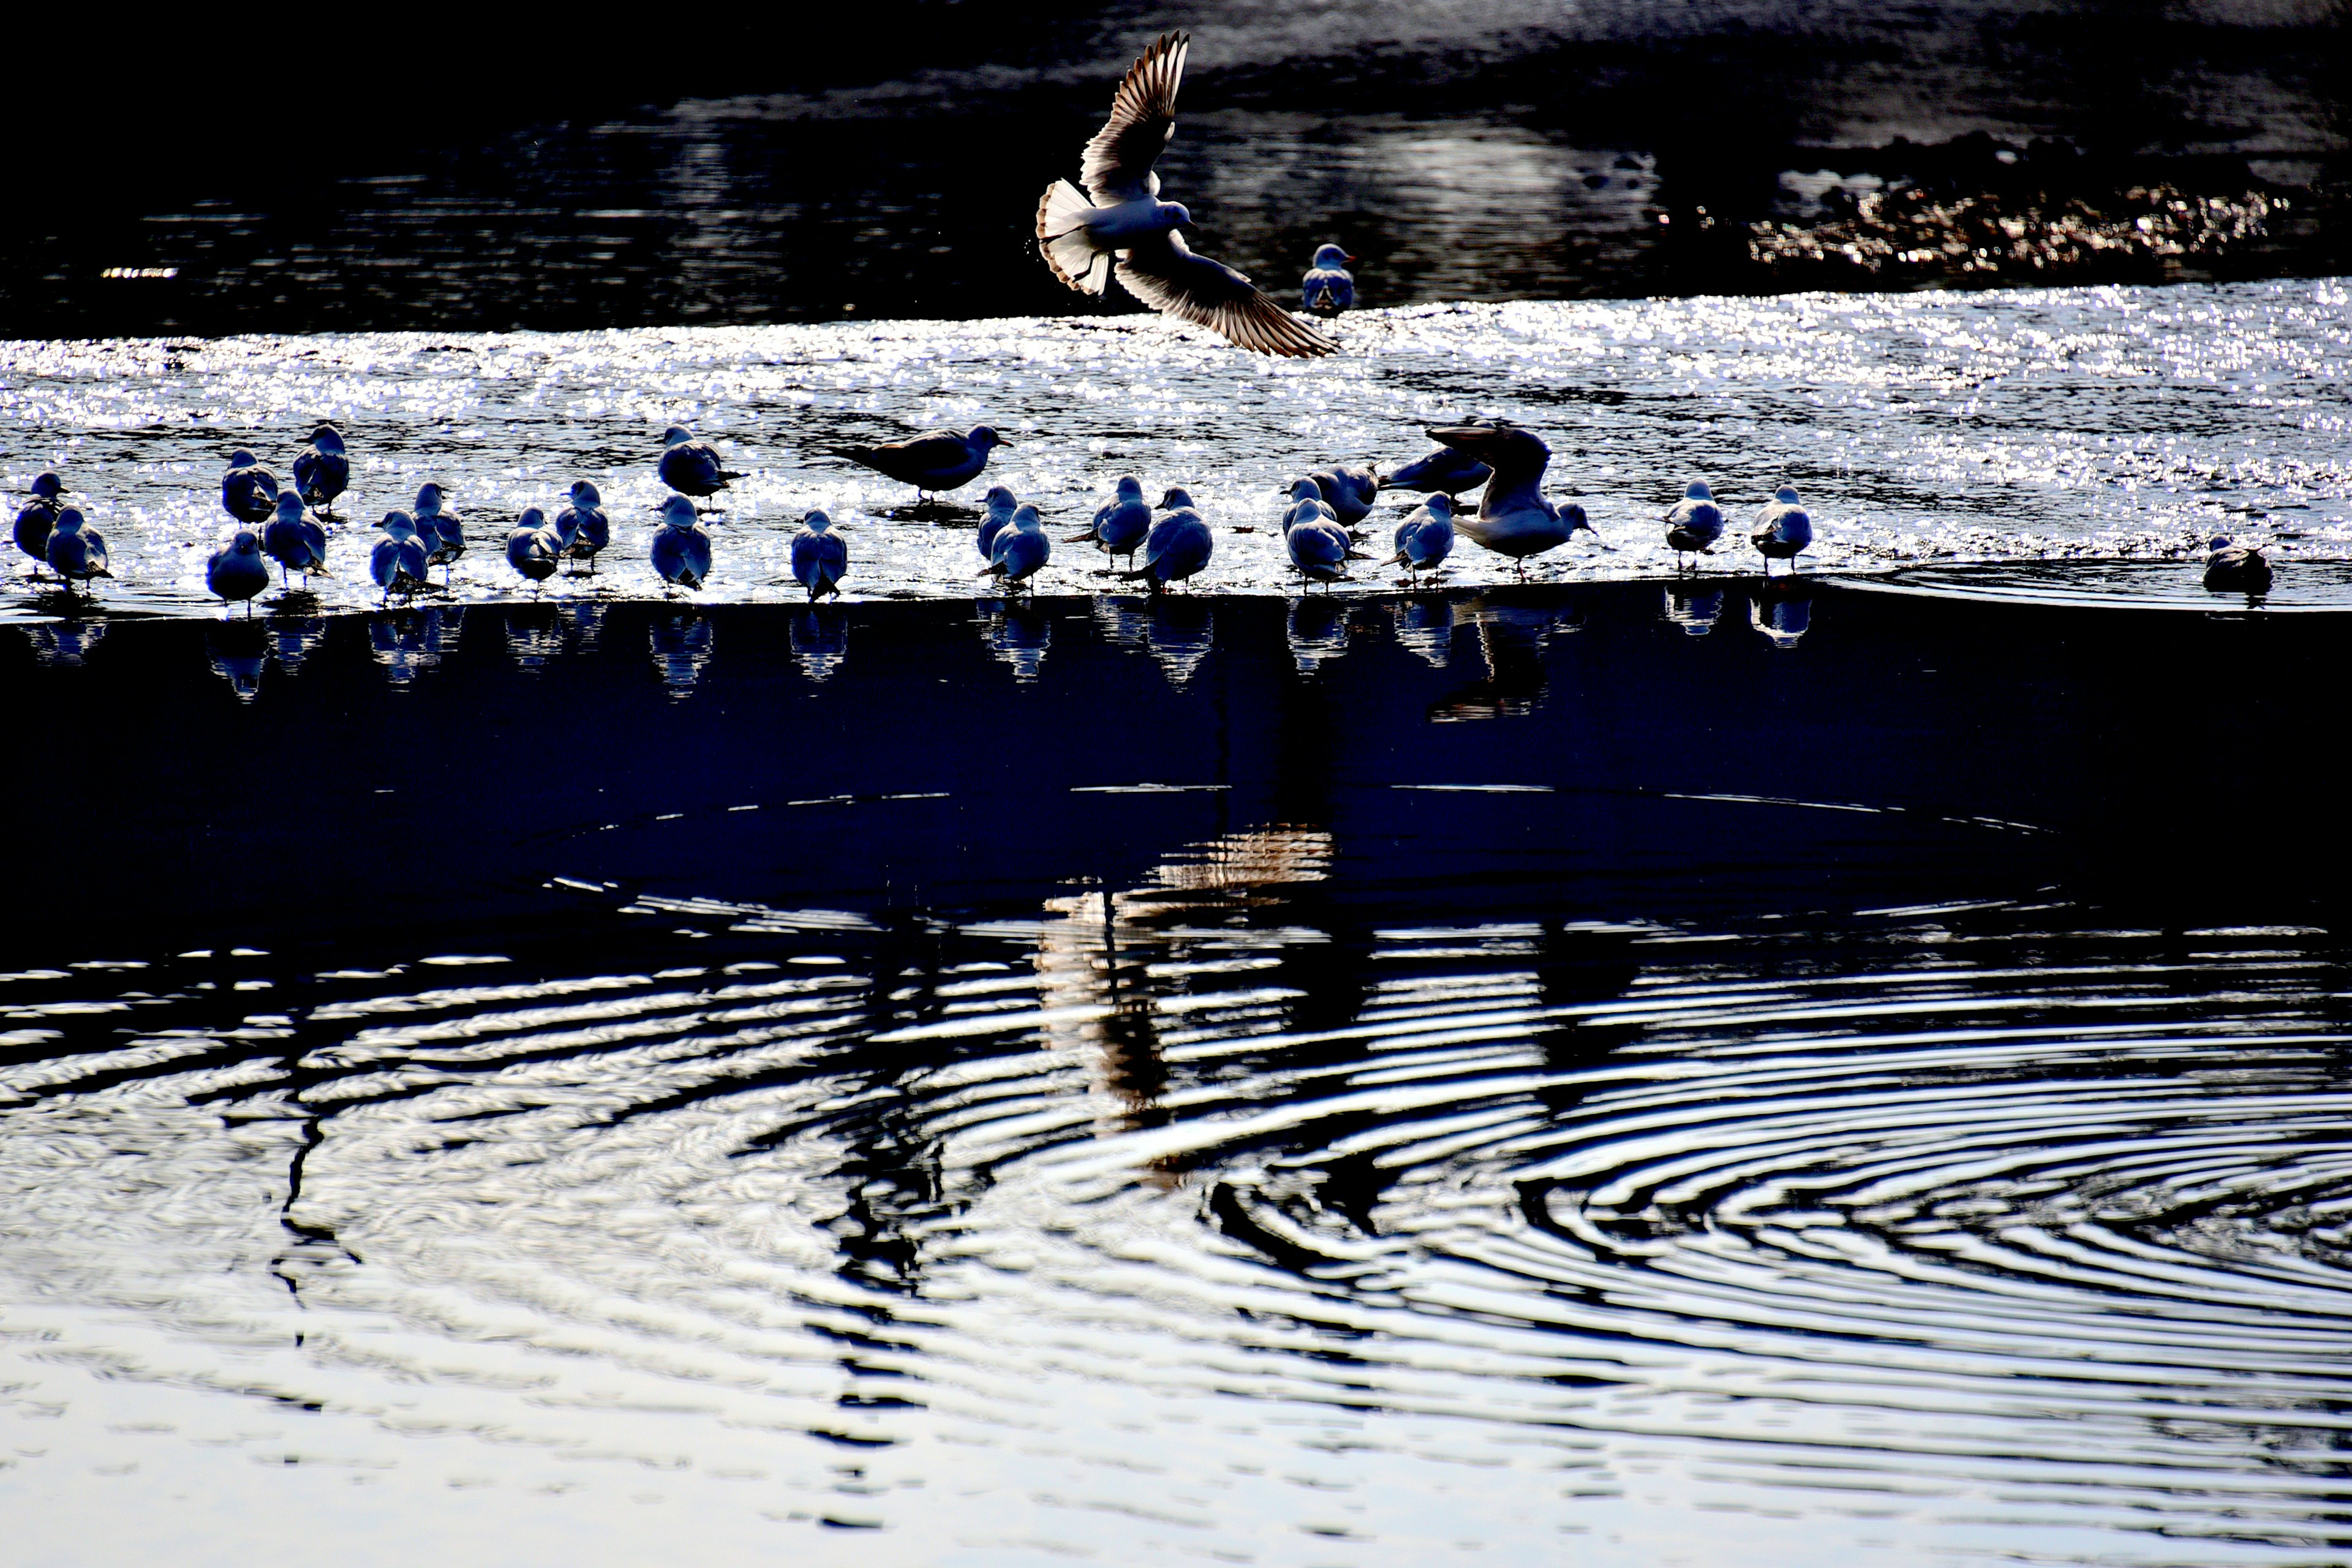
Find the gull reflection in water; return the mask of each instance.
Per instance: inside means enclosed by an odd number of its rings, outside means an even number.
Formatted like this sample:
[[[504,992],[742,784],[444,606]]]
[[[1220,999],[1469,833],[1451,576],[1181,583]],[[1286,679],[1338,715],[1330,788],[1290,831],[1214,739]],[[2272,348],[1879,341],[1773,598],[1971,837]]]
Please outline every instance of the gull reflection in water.
[[[829,679],[846,657],[849,628],[845,613],[837,605],[805,605],[794,607],[788,626],[790,647],[803,675],[814,683]]]
[[[1537,591],[1537,595],[1522,596],[1509,589],[1479,595],[1460,606],[1458,616],[1472,625],[1487,673],[1486,679],[1455,689],[1432,706],[1428,716],[1433,721],[1458,721],[1524,716],[1532,711],[1547,689],[1540,655],[1548,640],[1581,630],[1581,616],[1574,605]]]
[[[1322,666],[1343,656],[1347,650],[1349,633],[1346,602],[1325,596],[1303,596],[1291,602],[1286,630],[1287,641],[1299,674],[1313,676]]]
[[[654,620],[648,628],[649,647],[656,671],[674,700],[682,700],[691,696],[711,658],[715,637],[714,626],[696,609],[679,609]]]
[[[1712,630],[1723,613],[1727,593],[1721,586],[1697,584],[1675,583],[1664,589],[1664,618],[1670,624],[1680,626],[1688,636],[1703,637]]]
[[[1091,603],[1091,616],[1097,632],[1106,642],[1123,648],[1140,649],[1145,646],[1150,619],[1148,610],[1149,601],[1139,596],[1125,595],[1098,595]]]
[[[1275,961],[1253,947],[1275,948],[1300,934],[1280,928],[1252,932],[1234,917],[1284,901],[1285,889],[1327,878],[1334,852],[1331,836],[1320,828],[1279,826],[1221,836],[1153,868],[1143,886],[1127,890],[1094,889],[1046,900],[1034,954],[1039,1005],[1047,1018],[1045,1049],[1078,1066],[1087,1083],[1097,1136],[1107,1137],[1163,1124],[1171,1118],[1164,1100],[1170,1077],[1159,1039],[1163,1022],[1183,1020],[1216,1006],[1219,994],[1231,994],[1234,1006],[1261,1004],[1268,992],[1255,978]],[[1142,1179],[1158,1187],[1177,1185],[1186,1167],[1179,1158],[1150,1162]]]
[[[1394,635],[1398,643],[1435,668],[1445,668],[1451,658],[1455,616],[1453,600],[1441,596],[1408,596],[1391,601],[1389,607]]]
[[[437,666],[445,655],[455,651],[463,626],[464,609],[436,605],[378,611],[369,616],[369,635],[373,658],[385,668],[389,679],[395,688],[410,685],[418,675]]]
[[[67,619],[25,626],[37,663],[55,666],[79,666],[106,634],[107,622]]]
[[[326,623],[322,617],[310,614],[282,609],[265,617],[263,622],[271,642],[271,650],[281,671],[289,676],[299,672],[304,661],[323,643]]]
[[[536,674],[563,652],[563,626],[555,605],[541,602],[510,605],[506,612],[505,633],[509,652],[523,672]]]
[[[583,653],[592,652],[597,647],[607,606],[600,603],[572,599],[560,602],[556,606],[561,624],[575,647]]]
[[[1030,603],[1009,602],[992,611],[982,626],[986,643],[992,656],[1012,667],[1017,681],[1035,681],[1052,641],[1051,619],[1045,609]]]
[[[1775,584],[1760,589],[1750,604],[1750,625],[1781,651],[1793,650],[1809,629],[1812,605],[1810,588],[1797,582],[1784,587]]]
[[[206,637],[207,653],[212,670],[229,684],[240,703],[249,703],[257,697],[268,649],[268,634],[260,623],[247,619],[208,625]]]
[[[1205,598],[1163,595],[1152,600],[1145,635],[1148,647],[1172,688],[1184,689],[1212,650],[1214,627],[1213,609]]]

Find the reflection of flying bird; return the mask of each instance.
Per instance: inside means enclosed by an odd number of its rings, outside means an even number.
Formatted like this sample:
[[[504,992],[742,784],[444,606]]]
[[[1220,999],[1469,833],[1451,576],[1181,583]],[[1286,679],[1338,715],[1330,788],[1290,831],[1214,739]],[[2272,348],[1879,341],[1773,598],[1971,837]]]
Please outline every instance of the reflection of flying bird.
[[[1007,444],[992,427],[982,425],[962,435],[949,429],[931,430],[906,439],[868,447],[840,449],[838,454],[896,480],[915,486],[923,500],[932,492],[955,489],[975,479],[983,469],[992,448]]]
[[[1155,595],[1171,584],[1190,578],[1206,566],[1213,552],[1213,538],[1208,524],[1195,508],[1188,491],[1179,487],[1167,489],[1160,505],[1164,514],[1153,524],[1144,544],[1144,564],[1119,574],[1127,581],[1144,580]]]
[[[1035,231],[1041,254],[1060,281],[1079,292],[1102,295],[1114,270],[1126,290],[1157,311],[1209,327],[1239,346],[1267,354],[1298,357],[1333,353],[1338,345],[1313,327],[1297,320],[1233,268],[1190,250],[1178,230],[1192,220],[1182,205],[1159,201],[1160,182],[1151,166],[1173,135],[1175,102],[1189,47],[1188,34],[1164,34],[1132,67],[1118,88],[1108,121],[1083,150],[1082,191],[1066,181],[1055,180],[1040,201]]]
[[[1678,568],[1684,554],[1711,553],[1711,547],[1725,531],[1726,516],[1713,500],[1709,487],[1701,480],[1688,484],[1683,499],[1664,515],[1667,544],[1676,552]]]
[[[1319,246],[1302,280],[1302,306],[1307,311],[1333,318],[1355,304],[1354,279],[1346,268],[1357,258],[1334,243]]]
[[[1489,467],[1493,471],[1476,514],[1455,517],[1456,528],[1483,547],[1515,560],[1523,577],[1526,559],[1564,544],[1579,529],[1597,535],[1580,504],[1555,505],[1542,497],[1540,487],[1551,451],[1538,437],[1503,420],[1431,428],[1430,437]]]
[[[2273,581],[2273,571],[2260,547],[2236,544],[2224,535],[2210,539],[2201,584],[2207,590],[2260,595],[2268,592]]]
[[[1766,558],[1767,575],[1770,574],[1770,563],[1776,559],[1791,562],[1809,546],[1814,534],[1809,515],[1801,507],[1797,490],[1791,486],[1783,485],[1775,492],[1775,500],[1759,510],[1754,523],[1753,544]]]
[[[791,552],[792,575],[807,590],[811,603],[828,594],[839,596],[838,580],[845,574],[849,555],[845,542],[832,531],[831,518],[822,510],[812,510],[803,515],[802,531],[793,538]]]
[[[267,562],[262,556],[260,539],[251,529],[238,529],[226,547],[213,553],[207,560],[205,579],[208,591],[226,603],[244,600],[250,616],[252,599],[268,587]]]

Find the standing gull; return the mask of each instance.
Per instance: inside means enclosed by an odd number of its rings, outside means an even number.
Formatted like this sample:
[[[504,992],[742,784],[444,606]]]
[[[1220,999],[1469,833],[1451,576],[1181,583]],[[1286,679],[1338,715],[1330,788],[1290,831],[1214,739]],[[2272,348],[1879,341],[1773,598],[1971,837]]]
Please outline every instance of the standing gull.
[[[1774,500],[1759,510],[1753,522],[1756,531],[1750,538],[1754,545],[1766,558],[1766,574],[1769,575],[1772,560],[1787,560],[1794,572],[1794,559],[1811,544],[1813,535],[1810,516],[1801,506],[1798,491],[1791,486],[1783,485],[1776,491]]]
[[[1683,500],[1665,514],[1666,542],[1676,553],[1678,570],[1682,564],[1681,556],[1707,553],[1725,530],[1727,520],[1720,507],[1714,502],[1709,487],[1701,480],[1688,484]]]
[[[1292,565],[1301,573],[1302,584],[1318,580],[1327,584],[1345,575],[1352,542],[1344,528],[1330,515],[1328,506],[1319,501],[1302,499],[1285,517],[1284,543]]]
[[[265,522],[276,512],[281,483],[273,472],[260,466],[251,451],[240,449],[234,451],[221,479],[222,505],[231,517],[241,523],[258,524]]]
[[[838,454],[896,480],[917,487],[919,503],[928,501],[930,492],[953,490],[981,474],[993,447],[1007,444],[992,427],[982,425],[963,435],[946,429],[932,430],[906,439],[868,447],[841,449]]]
[[[990,565],[979,575],[994,577],[1016,590],[1029,585],[1027,581],[1050,560],[1052,541],[1045,531],[1042,518],[1034,505],[1024,504],[1016,511],[1011,522],[997,535]]]
[[[295,484],[304,501],[322,516],[332,520],[331,502],[349,488],[350,464],[341,433],[331,422],[322,422],[313,430],[309,446],[294,458],[291,470]]]
[[[13,536],[17,549],[34,560],[33,576],[38,578],[40,566],[47,563],[47,546],[60,511],[59,498],[64,492],[61,478],[52,470],[37,474],[30,488],[28,503],[16,515]]]
[[[441,486],[429,482],[420,488],[415,498],[414,526],[421,543],[425,547],[428,564],[440,564],[445,566],[445,585],[450,581],[454,562],[464,554],[467,547],[459,516],[445,509],[446,493]]]
[[[271,519],[261,533],[261,545],[266,553],[280,564],[282,582],[298,570],[305,575],[326,574],[324,529],[306,515],[301,497],[289,488],[278,492]]]
[[[563,550],[563,537],[548,524],[541,508],[529,507],[519,516],[517,527],[509,533],[505,552],[510,567],[534,585],[542,584],[555,573]]]
[[[1346,268],[1358,259],[1337,244],[1324,244],[1315,253],[1309,268],[1302,279],[1302,306],[1307,311],[1328,318],[1336,317],[1355,303],[1354,279]]]
[[[976,539],[977,549],[983,560],[992,559],[994,540],[1011,521],[1020,504],[1014,493],[1007,486],[996,485],[988,489],[985,497],[986,511],[978,528]]]
[[[1330,468],[1316,472],[1312,477],[1322,497],[1343,528],[1353,530],[1372,510],[1380,489],[1376,465],[1360,469],[1333,464]]]
[[[556,528],[564,543],[565,557],[584,562],[590,574],[593,574],[595,558],[609,542],[609,521],[601,507],[601,494],[593,484],[584,479],[572,483],[568,493],[570,503],[557,514]]]
[[[1205,520],[1199,513],[1186,489],[1172,487],[1164,493],[1160,506],[1165,514],[1153,524],[1143,546],[1144,565],[1120,574],[1125,580],[1144,580],[1155,595],[1171,584],[1187,579],[1204,568],[1213,553],[1213,536]]]
[[[791,565],[793,577],[807,590],[812,603],[828,593],[839,597],[838,581],[845,574],[849,556],[844,541],[833,531],[830,518],[823,510],[812,510],[803,515],[802,531],[791,541]]]
[[[408,512],[389,510],[379,525],[384,535],[371,550],[370,574],[387,601],[394,591],[410,595],[427,579],[428,565],[426,546]],[[299,497],[290,498],[299,504]]]
[[[1579,529],[1597,535],[1580,506],[1573,502],[1557,506],[1543,498],[1539,489],[1550,455],[1549,447],[1531,433],[1501,420],[1428,429],[1430,437],[1487,465],[1493,471],[1475,514],[1455,516],[1455,527],[1483,547],[1513,559],[1524,578],[1526,559],[1564,544]]]
[[[1281,518],[1281,531],[1286,538],[1294,527],[1303,521],[1337,521],[1337,513],[1324,499],[1320,488],[1313,478],[1295,480],[1288,492],[1290,503]]]
[[[725,469],[716,448],[683,427],[670,426],[663,433],[664,450],[657,463],[658,477],[671,490],[700,500],[730,487],[730,480],[744,475]]]
[[[251,616],[251,601],[267,587],[268,563],[262,554],[259,536],[249,528],[238,528],[227,547],[213,553],[207,560],[205,580],[208,591],[226,603],[244,600]]]
[[[1092,542],[1107,555],[1126,555],[1129,568],[1133,567],[1135,552],[1142,546],[1154,521],[1151,508],[1144,501],[1141,482],[1133,476],[1122,476],[1116,483],[1114,499],[1096,512],[1087,531],[1070,538],[1069,542]]]
[[[1403,565],[1412,576],[1436,570],[1449,555],[1455,542],[1452,499],[1442,492],[1431,495],[1423,505],[1407,515],[1395,530],[1394,540],[1397,553],[1391,564]]]
[[[70,591],[75,581],[85,583],[99,576],[111,577],[105,542],[96,531],[86,528],[84,514],[75,507],[61,508],[47,543],[47,563]]]
[[[2237,544],[2224,535],[2210,539],[2201,584],[2210,591],[2240,592],[2256,595],[2267,593],[2274,580],[2273,569],[2259,547]]]
[[[709,578],[712,562],[711,540],[701,525],[694,503],[683,495],[674,494],[653,509],[661,514],[663,525],[656,532],[650,546],[650,562],[665,583],[698,591]]]
[[[1082,152],[1083,193],[1067,181],[1056,180],[1040,200],[1035,230],[1041,254],[1059,280],[1081,293],[1101,295],[1114,271],[1126,290],[1157,311],[1209,327],[1241,347],[1273,355],[1301,357],[1332,353],[1339,346],[1320,331],[1291,316],[1237,270],[1190,250],[1177,229],[1192,220],[1183,205],[1159,201],[1160,182],[1151,166],[1174,132],[1174,107],[1190,41],[1186,33],[1163,34],[1130,68],[1116,93],[1110,117]]]

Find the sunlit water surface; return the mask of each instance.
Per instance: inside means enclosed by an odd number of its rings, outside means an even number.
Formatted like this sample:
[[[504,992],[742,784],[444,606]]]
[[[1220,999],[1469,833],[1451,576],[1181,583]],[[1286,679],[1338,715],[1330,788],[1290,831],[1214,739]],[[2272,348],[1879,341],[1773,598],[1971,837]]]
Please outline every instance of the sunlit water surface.
[[[1674,564],[1656,520],[1691,478],[1706,479],[1742,521],[1782,481],[1800,485],[1819,524],[1813,568],[1873,570],[1921,562],[2180,558],[2216,530],[2267,541],[2288,567],[2352,553],[2351,322],[2344,283],[2326,279],[2161,289],[1437,306],[1360,313],[1340,324],[1347,353],[1328,362],[1265,362],[1151,318],[1036,319],[501,335],[404,335],[0,344],[6,485],[19,489],[46,466],[64,470],[112,551],[111,607],[203,614],[203,561],[226,531],[215,483],[230,449],[247,445],[284,473],[316,417],[344,422],[358,469],[317,595],[327,609],[373,601],[365,563],[376,520],[430,479],[452,490],[472,542],[446,595],[464,602],[526,594],[502,560],[503,536],[524,506],[555,508],[572,479],[597,480],[616,524],[603,574],[551,586],[562,595],[646,595],[660,589],[646,561],[660,428],[691,424],[746,472],[713,529],[718,560],[707,598],[792,599],[787,542],[805,509],[823,506],[850,531],[852,595],[968,595],[977,565],[969,519],[901,516],[915,494],[829,454],[930,426],[992,423],[1013,442],[957,503],[999,479],[1040,506],[1058,533],[1080,527],[1121,472],[1190,489],[1220,534],[1204,591],[1267,591],[1289,579],[1276,525],[1286,481],[1330,462],[1402,464],[1426,453],[1425,424],[1475,414],[1517,418],[1552,444],[1551,494],[1581,500],[1601,532],[1539,560],[1538,576],[1568,580],[1666,574]],[[1059,593],[1097,588],[1103,557],[1064,542],[1038,584]],[[1506,563],[1465,541],[1444,580],[1475,587],[1507,576]],[[17,591],[0,615],[56,614],[57,601]],[[1756,565],[1736,526],[1717,563]],[[1366,562],[1358,585],[1389,580]]]

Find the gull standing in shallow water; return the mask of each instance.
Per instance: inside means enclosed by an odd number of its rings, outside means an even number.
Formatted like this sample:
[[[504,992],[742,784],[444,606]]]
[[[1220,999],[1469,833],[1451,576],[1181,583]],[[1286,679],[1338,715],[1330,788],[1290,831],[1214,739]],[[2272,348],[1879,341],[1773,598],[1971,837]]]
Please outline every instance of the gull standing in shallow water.
[[[1785,484],[1776,490],[1774,500],[1759,510],[1754,521],[1753,545],[1766,557],[1766,574],[1770,576],[1772,560],[1787,560],[1794,572],[1794,561],[1811,542],[1813,532],[1809,514],[1802,509],[1797,489]]]
[[[563,542],[565,558],[584,562],[588,572],[593,575],[596,555],[609,543],[609,521],[601,507],[601,495],[594,484],[583,479],[572,484],[568,492],[570,504],[558,513],[554,528]]]
[[[33,576],[37,579],[40,566],[47,563],[47,544],[60,511],[59,497],[65,492],[60,477],[51,470],[37,474],[30,488],[30,499],[15,519],[14,538],[17,549],[34,560]]]
[[[724,468],[716,447],[680,426],[670,426],[663,433],[664,450],[657,463],[657,474],[663,483],[675,492],[702,500],[729,487],[730,479],[743,475]]]
[[[426,551],[428,564],[442,564],[445,568],[445,586],[450,579],[454,563],[467,550],[459,516],[445,509],[446,493],[441,486],[430,482],[421,487],[416,494],[413,524],[419,540]]]
[[[1681,569],[1683,554],[1711,553],[1711,548],[1725,530],[1727,520],[1720,507],[1714,502],[1709,487],[1700,480],[1687,485],[1684,499],[1665,514],[1666,542],[1677,555],[1677,568]]]
[[[548,525],[541,508],[529,507],[519,516],[517,527],[509,533],[505,554],[511,568],[536,586],[554,575],[565,544],[560,531]]]
[[[917,487],[919,503],[928,501],[930,492],[954,489],[980,476],[992,449],[1008,443],[992,427],[982,425],[963,435],[946,429],[932,430],[903,440],[863,448],[843,448],[836,453],[894,479]]]
[[[1007,486],[996,485],[988,489],[985,497],[986,511],[978,528],[976,541],[978,551],[983,560],[992,559],[994,540],[1011,521],[1020,504],[1014,493]]]
[[[650,547],[650,562],[665,583],[698,591],[709,578],[712,562],[711,540],[701,525],[694,503],[683,495],[674,494],[653,509],[661,514],[664,526],[656,531]]]
[[[803,515],[802,531],[793,538],[791,547],[791,564],[793,576],[807,590],[812,603],[827,593],[839,596],[838,580],[845,574],[848,559],[847,548],[839,535],[832,531],[832,521],[823,510],[812,510]]]
[[[205,579],[208,591],[226,603],[244,600],[251,616],[251,601],[268,587],[267,562],[262,554],[259,536],[249,528],[239,528],[227,546],[215,552],[207,559]]]
[[[234,451],[221,479],[222,505],[231,517],[241,523],[261,524],[274,515],[280,492],[280,482],[273,472],[260,466],[251,451],[240,449]]]
[[[1403,565],[1412,576],[1439,568],[1450,554],[1455,539],[1452,499],[1442,492],[1430,495],[1422,506],[1408,514],[1395,530],[1394,540],[1397,553],[1391,564]]]
[[[1003,584],[1018,589],[1028,585],[1028,580],[1050,560],[1052,541],[1045,532],[1042,518],[1034,505],[1024,504],[1016,511],[1012,521],[996,537],[990,565],[980,575],[998,578]]]
[[[1281,531],[1286,539],[1293,528],[1302,521],[1337,521],[1337,513],[1325,499],[1316,479],[1309,478],[1294,481],[1288,492],[1290,503],[1281,518]]]
[[[1122,476],[1116,483],[1114,499],[1097,511],[1087,531],[1069,539],[1068,542],[1093,542],[1107,555],[1126,555],[1129,568],[1133,568],[1135,552],[1143,544],[1154,521],[1151,508],[1144,501],[1141,482],[1133,476]]]
[[[1493,471],[1475,515],[1455,517],[1455,527],[1483,547],[1513,559],[1522,578],[1527,559],[1563,544],[1580,529],[1599,538],[1580,506],[1573,502],[1557,506],[1543,498],[1539,487],[1550,457],[1549,447],[1531,433],[1501,420],[1428,429],[1430,438],[1487,465]]]
[[[1337,244],[1326,244],[1318,247],[1302,280],[1302,306],[1307,311],[1328,318],[1336,317],[1355,303],[1354,279],[1346,268],[1357,259]]]
[[[325,539],[323,528],[306,515],[301,497],[290,488],[278,492],[272,518],[261,534],[261,545],[268,555],[280,563],[282,582],[293,572],[300,571],[306,578],[312,574],[326,574]]]
[[[1380,489],[1376,465],[1361,470],[1334,464],[1330,468],[1316,472],[1312,477],[1322,497],[1342,527],[1351,530],[1370,513]]]
[[[296,488],[306,503],[322,516],[332,519],[331,502],[347,489],[350,479],[350,464],[341,433],[331,422],[321,422],[312,433],[310,445],[294,458],[291,470]]]
[[[1213,553],[1213,535],[1185,489],[1172,487],[1164,492],[1160,506],[1165,515],[1153,524],[1144,544],[1144,565],[1119,574],[1123,580],[1145,580],[1152,595],[1160,593],[1168,584],[1187,579],[1205,567]]]
[[[2240,592],[2258,595],[2268,592],[2273,581],[2273,571],[2259,546],[2237,545],[2225,535],[2211,538],[2202,576],[2202,585],[2209,590],[2221,592]]]
[[[1151,165],[1174,134],[1174,107],[1191,39],[1185,33],[1163,34],[1129,70],[1115,96],[1111,115],[1081,154],[1084,193],[1066,180],[1053,182],[1039,203],[1035,229],[1040,252],[1058,279],[1076,291],[1100,296],[1114,272],[1127,291],[1159,312],[1209,327],[1239,346],[1267,354],[1301,357],[1332,353],[1339,346],[1320,331],[1290,315],[1237,270],[1190,250],[1178,230],[1192,221],[1183,205],[1159,201],[1160,183]]]
[[[394,591],[410,595],[427,582],[428,566],[427,549],[410,515],[397,510],[387,512],[379,526],[385,535],[372,549],[370,563],[371,575],[386,601]]]

